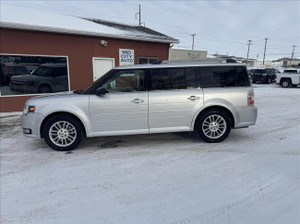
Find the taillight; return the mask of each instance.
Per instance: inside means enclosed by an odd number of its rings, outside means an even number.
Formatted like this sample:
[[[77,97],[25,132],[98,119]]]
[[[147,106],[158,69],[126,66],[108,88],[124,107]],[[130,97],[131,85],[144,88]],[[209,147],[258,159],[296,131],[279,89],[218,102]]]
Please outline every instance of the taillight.
[[[275,74],[274,78],[277,79],[277,75]]]
[[[254,106],[254,93],[255,92],[252,91],[248,92],[248,106]]]

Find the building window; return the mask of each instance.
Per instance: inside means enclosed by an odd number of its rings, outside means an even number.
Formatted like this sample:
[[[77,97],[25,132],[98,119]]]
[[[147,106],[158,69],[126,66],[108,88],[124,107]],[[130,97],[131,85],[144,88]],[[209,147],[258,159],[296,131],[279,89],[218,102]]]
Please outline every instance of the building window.
[[[157,61],[158,61],[158,57],[138,57],[138,64],[151,64]]]
[[[67,57],[63,56],[47,56],[25,55],[16,55],[0,54],[0,76],[1,96],[5,96],[30,94],[51,93],[65,91],[69,91],[69,82],[67,61]]]

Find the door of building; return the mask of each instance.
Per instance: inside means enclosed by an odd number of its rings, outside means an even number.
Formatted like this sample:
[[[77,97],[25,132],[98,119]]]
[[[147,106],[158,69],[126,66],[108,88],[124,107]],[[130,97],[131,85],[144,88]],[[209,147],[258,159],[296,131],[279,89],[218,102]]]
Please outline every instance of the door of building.
[[[107,58],[93,57],[93,81],[95,81],[102,76],[108,71],[114,67],[115,67],[115,62],[114,58]]]

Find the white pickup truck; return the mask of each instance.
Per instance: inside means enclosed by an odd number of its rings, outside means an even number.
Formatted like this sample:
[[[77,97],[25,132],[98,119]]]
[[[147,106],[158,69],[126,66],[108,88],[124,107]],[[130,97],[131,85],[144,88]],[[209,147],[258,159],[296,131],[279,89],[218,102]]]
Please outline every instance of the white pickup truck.
[[[284,70],[283,73],[276,73],[275,77],[276,81],[276,85],[277,84],[285,88],[290,88],[288,87],[296,86],[300,85],[300,70],[294,69],[287,69],[289,70]]]

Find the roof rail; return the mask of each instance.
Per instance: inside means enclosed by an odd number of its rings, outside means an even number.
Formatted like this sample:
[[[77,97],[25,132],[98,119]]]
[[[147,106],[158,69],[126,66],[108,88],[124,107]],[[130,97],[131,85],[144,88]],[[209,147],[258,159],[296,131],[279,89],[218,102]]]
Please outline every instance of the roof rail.
[[[206,58],[208,59],[198,59],[182,60],[170,60],[158,61],[152,64],[174,64],[191,63],[199,63],[204,64],[209,63],[207,64],[212,63],[226,63],[226,60],[222,59]]]

